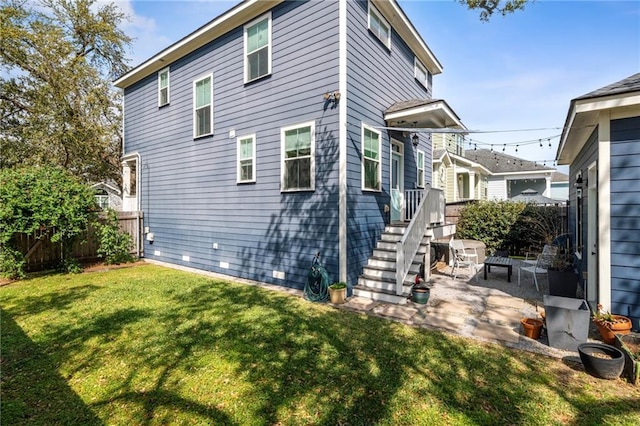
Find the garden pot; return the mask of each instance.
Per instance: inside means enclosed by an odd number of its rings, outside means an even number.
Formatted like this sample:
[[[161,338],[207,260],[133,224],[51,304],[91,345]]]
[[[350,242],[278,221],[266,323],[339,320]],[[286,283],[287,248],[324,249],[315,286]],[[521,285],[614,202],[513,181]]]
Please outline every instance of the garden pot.
[[[412,300],[414,303],[421,304],[427,304],[428,301],[430,296],[430,290],[429,288],[421,287],[414,287],[412,290]]]
[[[618,349],[610,345],[598,343],[589,342],[578,345],[578,351],[581,360],[587,373],[599,378],[611,380],[616,379],[620,376],[623,370],[625,362],[623,353]]]
[[[549,292],[550,295],[557,296],[575,298],[576,296],[579,275],[573,270],[565,271],[548,269],[547,274],[548,274]]]
[[[615,343],[615,334],[622,334],[624,335],[629,334],[632,327],[632,324],[630,319],[624,316],[615,314],[611,316],[620,322],[611,323],[598,321],[594,321],[595,324],[602,338],[605,343],[611,345]]]
[[[521,323],[524,331],[524,335],[529,338],[536,340],[540,338],[541,332],[543,325],[543,321],[539,319],[535,318],[522,318]]]
[[[624,353],[625,363],[622,375],[627,378],[632,384],[640,385],[640,333],[631,333],[626,335],[616,335],[615,343],[615,347],[619,349]]]
[[[347,289],[345,288],[337,289],[333,289],[329,287],[329,291],[330,299],[331,303],[336,304],[342,304],[346,302],[346,293]]]

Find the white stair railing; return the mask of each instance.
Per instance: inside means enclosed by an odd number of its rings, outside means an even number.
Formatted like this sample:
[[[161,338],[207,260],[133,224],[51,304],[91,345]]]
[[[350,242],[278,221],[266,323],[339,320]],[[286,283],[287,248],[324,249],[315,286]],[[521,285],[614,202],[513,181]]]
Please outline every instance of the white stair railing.
[[[405,218],[410,221],[401,240],[396,245],[396,295],[402,295],[404,282],[424,236],[428,225],[435,223],[442,223],[444,216],[444,194],[442,190],[434,189],[416,190],[405,191]],[[409,218],[407,211],[413,213]],[[415,207],[409,203],[417,203]]]

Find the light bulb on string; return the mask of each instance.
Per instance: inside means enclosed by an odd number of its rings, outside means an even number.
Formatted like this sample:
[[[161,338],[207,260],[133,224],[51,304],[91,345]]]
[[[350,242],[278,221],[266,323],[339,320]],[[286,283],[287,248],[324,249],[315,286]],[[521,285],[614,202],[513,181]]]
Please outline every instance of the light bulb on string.
[[[491,144],[491,152],[493,152],[493,144]]]
[[[516,145],[515,153],[516,152],[518,152],[518,149],[519,145]]]
[[[549,148],[552,148],[551,139],[550,138],[548,139],[549,143]]]
[[[543,147],[542,142],[540,138],[539,141],[540,147],[542,147],[542,145]]]
[[[506,148],[506,144],[503,145],[503,150],[502,151],[504,152]]]

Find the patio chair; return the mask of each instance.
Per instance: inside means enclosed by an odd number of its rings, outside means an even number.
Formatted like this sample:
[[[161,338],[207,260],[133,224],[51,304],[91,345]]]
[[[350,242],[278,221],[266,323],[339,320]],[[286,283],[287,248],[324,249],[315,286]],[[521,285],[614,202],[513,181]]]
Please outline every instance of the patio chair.
[[[466,248],[461,240],[450,239],[450,249],[452,265],[452,269],[451,276],[456,279],[460,268],[468,268],[471,273],[477,282],[477,276],[478,256],[475,248]]]
[[[521,271],[529,272],[533,274],[533,277],[537,292],[540,292],[537,278],[537,274],[546,274],[548,269],[551,264],[552,259],[554,255],[550,254],[539,254],[536,260],[536,263],[532,265],[527,263],[523,262],[518,270],[518,285],[520,285],[521,277]]]
[[[545,244],[541,253],[537,253],[530,251],[526,252],[525,258],[522,262],[528,266],[532,266],[536,265],[539,256],[542,255],[555,256],[559,247],[554,245]]]

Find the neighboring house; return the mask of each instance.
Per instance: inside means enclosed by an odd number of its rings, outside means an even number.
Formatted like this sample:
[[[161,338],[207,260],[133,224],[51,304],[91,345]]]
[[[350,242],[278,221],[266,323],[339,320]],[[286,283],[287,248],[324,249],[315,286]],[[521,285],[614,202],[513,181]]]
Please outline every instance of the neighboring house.
[[[551,189],[550,198],[557,200],[567,201],[569,197],[569,176],[560,172],[556,171],[552,173],[551,180]]]
[[[91,185],[95,192],[96,201],[100,208],[104,210],[109,208],[118,211],[122,209],[122,193],[116,185],[104,182],[102,182]]]
[[[440,64],[396,1],[265,1],[247,0],[223,14],[117,79],[114,84],[124,90],[124,208],[143,211],[147,235],[144,254],[151,259],[298,288],[305,286],[313,257],[318,251],[332,281],[342,280],[354,287],[387,224],[422,217],[408,201],[421,199],[432,180],[430,134],[415,129],[459,126],[459,120],[444,101],[432,99],[432,76],[443,71]],[[391,265],[376,265],[374,273],[382,277],[401,269]],[[425,233],[425,226],[438,220],[410,228]],[[396,258],[395,245],[384,254]],[[402,255],[412,263],[411,249]]]
[[[471,149],[465,151],[463,138],[461,134],[441,134],[432,135],[434,149],[433,154],[433,165],[434,187],[443,189],[448,203],[470,200],[507,200],[519,195],[524,191],[533,190],[543,196],[551,198],[552,180],[554,169],[541,164],[505,154],[499,150]]]
[[[634,330],[640,328],[640,221],[640,137],[640,73],[571,100],[557,155],[558,164],[569,165],[570,191],[570,227],[579,269],[586,283],[586,298],[594,310],[599,303],[606,310],[632,318]]]

